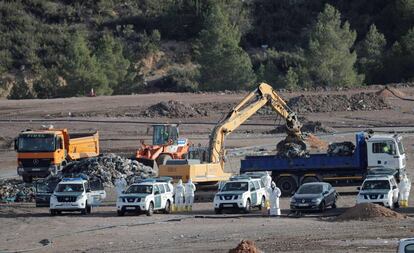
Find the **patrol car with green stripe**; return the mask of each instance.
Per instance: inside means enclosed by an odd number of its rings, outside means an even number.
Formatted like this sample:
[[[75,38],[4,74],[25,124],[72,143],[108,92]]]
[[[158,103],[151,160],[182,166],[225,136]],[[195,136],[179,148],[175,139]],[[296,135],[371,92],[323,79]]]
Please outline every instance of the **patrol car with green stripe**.
[[[264,184],[261,178],[253,178],[249,176],[243,175],[241,176],[237,176],[230,178],[230,180],[221,185],[219,192],[215,194],[214,201],[214,205],[215,213],[218,214],[222,213],[223,209],[237,209],[242,210],[247,213],[250,212],[253,207],[257,207],[260,209],[265,206],[266,198],[266,192]]]
[[[167,180],[163,179],[149,179],[141,182],[132,184],[119,196],[118,196],[116,205],[117,207],[117,215],[122,216],[128,212],[141,213],[145,213],[150,216],[156,211],[162,211],[165,213],[170,213],[173,202],[173,187],[171,183]]]

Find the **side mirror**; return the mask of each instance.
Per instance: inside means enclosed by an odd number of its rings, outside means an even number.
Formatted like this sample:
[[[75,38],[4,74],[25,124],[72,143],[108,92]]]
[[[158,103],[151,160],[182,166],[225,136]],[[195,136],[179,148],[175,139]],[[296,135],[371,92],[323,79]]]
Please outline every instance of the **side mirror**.
[[[392,188],[393,190],[397,189],[397,186],[393,186]]]
[[[325,191],[324,190],[323,195],[327,195],[329,192],[330,191]]]
[[[18,138],[15,138],[14,141],[14,150],[16,150],[17,152],[18,148]]]
[[[361,187],[357,187],[358,192],[360,189],[361,191]]]
[[[60,149],[64,149],[64,144],[61,138],[59,144],[60,144],[59,147]]]
[[[87,189],[86,192],[89,193],[92,191],[89,189]]]

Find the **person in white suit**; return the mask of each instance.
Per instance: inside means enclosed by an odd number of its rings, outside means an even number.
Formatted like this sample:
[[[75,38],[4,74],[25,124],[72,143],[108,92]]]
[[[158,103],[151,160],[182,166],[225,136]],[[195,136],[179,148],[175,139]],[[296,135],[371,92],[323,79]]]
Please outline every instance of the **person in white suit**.
[[[281,195],[281,193],[280,189],[276,186],[275,182],[271,182],[271,188],[269,192],[268,193],[270,204],[270,213],[269,211],[270,216],[280,216],[281,214],[279,202],[279,199]]]

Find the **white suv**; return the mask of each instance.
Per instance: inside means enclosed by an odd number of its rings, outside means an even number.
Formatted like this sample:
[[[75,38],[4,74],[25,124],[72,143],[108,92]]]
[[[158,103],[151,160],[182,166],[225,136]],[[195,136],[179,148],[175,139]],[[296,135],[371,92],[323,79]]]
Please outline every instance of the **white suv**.
[[[362,187],[358,187],[359,191],[357,198],[357,204],[364,203],[373,203],[382,205],[391,208],[398,207],[398,202],[399,190],[396,182],[394,177],[390,175],[386,176],[377,176],[367,177],[363,183]]]
[[[126,191],[117,198],[117,215],[122,216],[127,212],[137,212],[135,213],[145,212],[147,216],[151,216],[154,211],[162,210],[165,213],[170,213],[173,202],[173,191],[171,183],[161,181],[156,179],[149,179],[139,183],[135,183],[129,186]]]
[[[247,176],[238,176],[230,178],[230,180],[221,185],[219,192],[215,194],[214,200],[214,204],[215,214],[221,214],[223,209],[241,209],[247,213],[250,212],[252,207],[259,207],[260,210],[265,204],[266,198],[266,192],[263,181],[260,179],[253,179]]]
[[[82,214],[91,213],[92,207],[99,206],[106,197],[106,193],[100,181],[96,181],[90,182],[82,178],[63,178],[57,185],[53,193],[50,198],[50,214],[53,215],[59,214],[63,211],[81,211]]]

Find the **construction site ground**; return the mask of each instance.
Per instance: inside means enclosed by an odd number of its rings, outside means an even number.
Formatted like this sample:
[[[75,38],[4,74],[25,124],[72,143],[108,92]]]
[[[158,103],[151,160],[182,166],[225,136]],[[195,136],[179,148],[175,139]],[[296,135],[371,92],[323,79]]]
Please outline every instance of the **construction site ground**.
[[[47,208],[35,208],[33,203],[0,204],[0,252],[27,250],[39,252],[225,252],[234,247],[243,239],[253,240],[260,249],[266,252],[395,252],[398,238],[412,237],[414,230],[414,202],[407,208],[397,210],[406,214],[407,218],[398,220],[382,218],[377,220],[336,222],[331,219],[355,204],[356,187],[339,187],[340,196],[337,210],[328,210],[325,214],[312,213],[301,218],[282,217],[278,218],[261,217],[259,210],[247,215],[234,213],[215,216],[211,203],[196,203],[192,213],[156,214],[152,217],[132,215],[116,217],[113,192],[103,206],[95,209],[92,214],[83,216],[76,213],[50,218]],[[12,148],[12,140],[21,130],[38,128],[42,125],[51,124],[58,128],[68,128],[71,132],[100,131],[101,151],[132,155],[142,139],[150,142],[150,134],[147,129],[150,123],[180,123],[181,135],[187,137],[195,144],[207,145],[208,135],[217,121],[227,113],[230,108],[241,100],[243,93],[219,93],[185,94],[161,93],[143,95],[22,101],[0,100],[0,177],[16,177],[16,155]],[[333,133],[320,133],[319,137],[329,142],[354,140],[354,132],[370,128],[383,131],[401,131],[408,158],[407,170],[410,175],[414,175],[413,157],[414,131],[414,102],[400,99],[389,94],[381,94],[389,107],[379,110],[356,110],[311,112],[307,111],[298,115],[309,121],[319,121],[325,126],[332,129]],[[258,152],[272,154],[278,141],[283,138],[283,134],[270,134],[276,125],[284,122],[276,119],[276,115],[264,111],[251,119],[226,139],[226,145],[229,149],[229,157],[225,171],[238,173],[240,159],[245,155]],[[155,114],[147,108],[160,102],[169,100],[179,101],[188,106],[182,115],[177,114],[172,117],[167,113]],[[324,95],[345,94],[349,95],[365,92],[377,92],[382,88],[377,86],[369,89],[358,89],[347,91],[331,91],[292,93],[281,93],[286,100],[302,94],[317,97]],[[414,88],[407,87],[397,90],[406,97],[414,98]],[[282,214],[288,214],[289,198],[281,198]],[[191,109],[193,113],[186,113]]]

